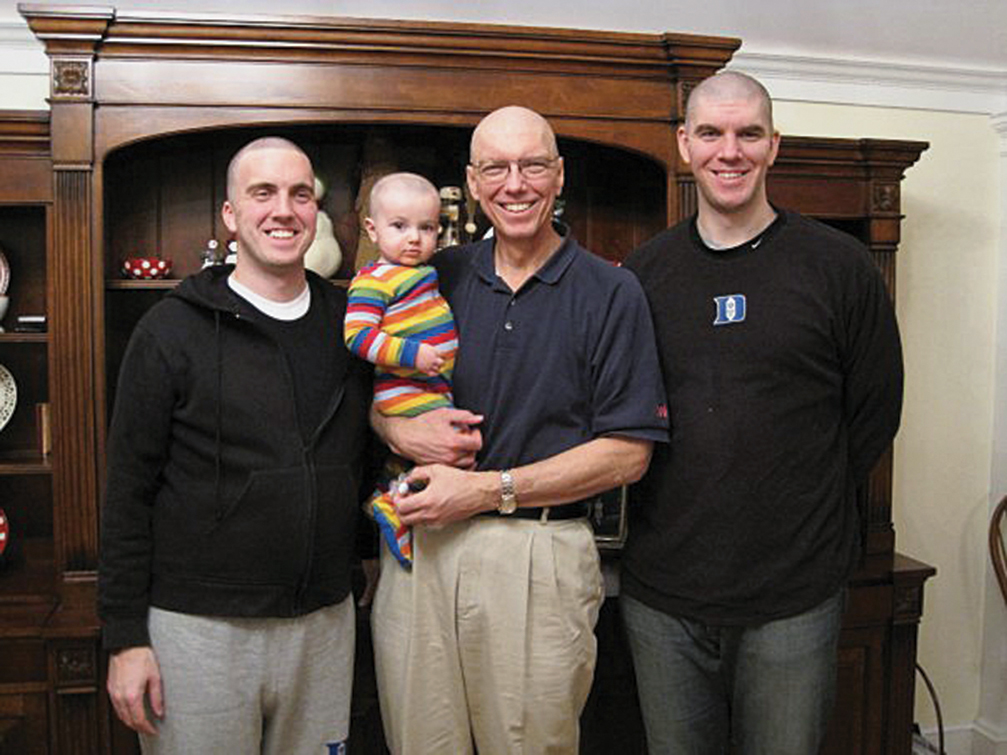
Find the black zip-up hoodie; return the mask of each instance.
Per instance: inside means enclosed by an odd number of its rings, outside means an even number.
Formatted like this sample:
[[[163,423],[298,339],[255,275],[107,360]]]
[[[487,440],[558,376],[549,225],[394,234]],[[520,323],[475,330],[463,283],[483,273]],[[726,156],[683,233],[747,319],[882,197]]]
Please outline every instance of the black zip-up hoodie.
[[[313,307],[324,308],[323,332],[306,334],[318,343],[318,358],[328,360],[334,388],[318,428],[306,442],[300,432],[292,375],[281,345],[249,314],[248,306],[226,285],[231,266],[220,266],[188,278],[139,320],[123,359],[108,443],[108,483],[103,515],[98,601],[106,649],[146,645],[148,605],[201,616],[294,617],[343,600],[350,592],[350,570],[359,508],[358,492],[367,442],[372,366],[348,354],[341,337],[346,293],[308,272]]]

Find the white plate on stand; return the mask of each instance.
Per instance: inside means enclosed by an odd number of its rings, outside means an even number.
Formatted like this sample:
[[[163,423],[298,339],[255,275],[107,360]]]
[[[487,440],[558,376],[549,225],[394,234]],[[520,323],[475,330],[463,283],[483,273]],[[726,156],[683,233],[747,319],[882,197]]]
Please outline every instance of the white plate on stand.
[[[15,411],[17,400],[17,389],[13,376],[7,368],[0,364],[0,431],[4,428],[9,421]]]
[[[0,250],[0,296],[5,295],[9,286],[10,280],[10,269],[9,264],[1,248]]]

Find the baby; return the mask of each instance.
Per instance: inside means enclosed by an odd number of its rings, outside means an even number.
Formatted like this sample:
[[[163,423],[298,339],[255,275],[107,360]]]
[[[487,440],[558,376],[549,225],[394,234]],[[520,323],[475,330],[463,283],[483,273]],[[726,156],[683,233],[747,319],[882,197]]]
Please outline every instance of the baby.
[[[372,188],[365,228],[370,238],[378,247],[380,258],[360,270],[350,284],[344,331],[345,343],[354,354],[375,364],[374,404],[378,411],[388,416],[415,416],[429,410],[452,406],[451,380],[458,340],[451,310],[439,291],[436,269],[426,264],[436,249],[440,207],[438,191],[427,179],[413,173],[394,173],[381,178]],[[391,552],[405,568],[412,568],[412,540],[410,530],[401,523],[391,497],[398,479],[408,470],[409,462],[393,455],[386,464],[377,488],[367,503]]]

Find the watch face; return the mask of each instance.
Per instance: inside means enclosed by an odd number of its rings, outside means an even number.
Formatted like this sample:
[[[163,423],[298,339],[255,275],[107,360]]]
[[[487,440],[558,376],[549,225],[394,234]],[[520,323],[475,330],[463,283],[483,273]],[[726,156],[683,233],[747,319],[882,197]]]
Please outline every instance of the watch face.
[[[499,513],[504,514],[511,514],[517,509],[517,503],[514,485],[513,478],[509,471],[503,471],[500,476],[501,478],[501,500],[498,506]]]

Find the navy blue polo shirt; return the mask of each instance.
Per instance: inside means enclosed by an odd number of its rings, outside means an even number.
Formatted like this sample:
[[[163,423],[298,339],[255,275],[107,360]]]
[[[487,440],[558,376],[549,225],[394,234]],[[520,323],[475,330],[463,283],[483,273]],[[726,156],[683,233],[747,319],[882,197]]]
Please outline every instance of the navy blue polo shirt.
[[[478,458],[479,469],[512,468],[547,458],[598,437],[611,434],[667,442],[667,411],[650,313],[641,286],[633,274],[585,251],[568,233],[561,246],[532,278],[515,294],[495,272],[492,238],[440,252],[432,259],[440,277],[440,286],[454,313],[460,342],[452,381],[455,405],[486,416],[482,425],[483,447]]]

